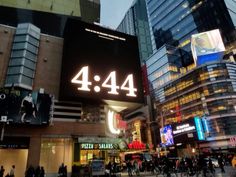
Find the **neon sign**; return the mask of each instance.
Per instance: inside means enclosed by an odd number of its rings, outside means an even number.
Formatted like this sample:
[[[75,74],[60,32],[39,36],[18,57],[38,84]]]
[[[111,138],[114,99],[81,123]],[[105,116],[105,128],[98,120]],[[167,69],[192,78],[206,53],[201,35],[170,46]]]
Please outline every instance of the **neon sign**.
[[[205,137],[202,124],[200,118],[198,117],[194,117],[194,120],[196,127],[198,138],[200,140],[204,140],[205,138]]]
[[[146,144],[145,144],[140,141],[136,141],[138,140],[134,141],[129,144],[128,143],[128,148],[131,149],[146,149]]]
[[[80,148],[85,150],[94,149],[101,149],[99,150],[108,149],[114,149],[114,145],[111,143],[82,143],[80,146]]]
[[[108,113],[108,118],[107,116],[108,121],[108,125],[109,129],[112,134],[120,134],[120,129],[116,129],[114,126],[114,111],[109,110]]]

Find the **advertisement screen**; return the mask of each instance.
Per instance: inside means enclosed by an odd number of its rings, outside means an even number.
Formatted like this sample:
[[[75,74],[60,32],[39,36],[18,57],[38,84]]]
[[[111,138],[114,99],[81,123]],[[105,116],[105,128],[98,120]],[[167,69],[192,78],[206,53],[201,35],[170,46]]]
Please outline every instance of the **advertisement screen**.
[[[208,62],[220,60],[223,56],[223,53],[225,50],[224,44],[221,37],[220,32],[217,28],[216,30],[209,31],[192,35],[191,40],[191,48],[193,56],[195,63],[197,66],[205,63]]]
[[[162,145],[167,146],[173,145],[174,143],[173,135],[172,130],[172,129],[171,125],[166,125],[166,126],[160,129],[160,131],[161,141]]]
[[[205,139],[204,135],[204,131],[202,123],[202,119],[198,117],[193,117],[195,118],[192,118],[185,120],[180,123],[178,123],[172,124],[172,130],[175,144],[180,143],[186,142],[184,141],[191,142],[200,140],[204,140]]]
[[[48,94],[41,94],[35,91],[25,91],[13,89],[7,89],[4,88],[0,89],[0,117],[2,122],[6,121],[10,123],[25,124],[34,124],[36,125],[47,124],[49,123],[50,115],[50,110],[52,103],[52,97]]]
[[[67,21],[64,36],[64,47],[62,63],[60,93],[60,100],[71,100],[78,101],[91,99],[96,100],[110,100],[143,103],[143,98],[142,79],[140,62],[137,41],[136,37],[128,35],[115,31],[101,27],[97,25],[89,24],[76,20],[71,19]]]

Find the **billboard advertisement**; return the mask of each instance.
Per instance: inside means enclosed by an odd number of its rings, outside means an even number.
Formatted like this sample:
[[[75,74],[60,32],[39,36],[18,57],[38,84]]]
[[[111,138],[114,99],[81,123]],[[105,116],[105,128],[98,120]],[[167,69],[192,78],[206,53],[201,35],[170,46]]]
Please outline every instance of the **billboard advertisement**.
[[[35,91],[18,90],[10,88],[1,88],[0,91],[0,117],[2,122],[14,123],[19,124],[31,124],[35,125],[48,124],[51,116],[50,111],[52,104],[52,96],[48,94],[40,94],[39,92]]]
[[[196,66],[198,66],[205,63],[214,61],[221,60],[223,56],[225,49],[224,43],[223,43],[219,29],[215,29],[217,30],[213,30],[205,32],[192,35],[191,40],[191,47],[192,53]]]
[[[186,141],[190,142],[192,141],[199,140],[203,140],[205,139],[204,135],[204,131],[202,123],[202,119],[196,116],[196,117],[185,120],[180,123],[172,124],[172,130],[175,144],[176,143],[182,143]]]
[[[141,66],[139,56],[138,46],[136,37],[128,35],[92,24],[89,24],[76,20],[71,19],[67,21],[64,36],[64,47],[61,74],[61,81],[59,99],[61,100],[86,101],[90,99],[93,100],[109,100],[142,103],[143,101],[142,77],[141,72]]]
[[[164,126],[164,127],[160,129],[161,143],[163,146],[170,146],[174,144],[173,134],[171,125],[168,125]]]

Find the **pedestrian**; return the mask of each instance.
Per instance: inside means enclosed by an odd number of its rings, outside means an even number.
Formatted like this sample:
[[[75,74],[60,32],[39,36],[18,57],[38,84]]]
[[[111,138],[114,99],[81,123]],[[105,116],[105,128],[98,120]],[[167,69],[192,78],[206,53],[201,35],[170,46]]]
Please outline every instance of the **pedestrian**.
[[[3,166],[1,166],[0,171],[0,177],[3,177],[4,175],[5,170]]]
[[[64,171],[64,163],[62,163],[58,170],[58,177],[63,177]]]
[[[12,165],[12,167],[9,174],[9,177],[15,177],[15,165]]]
[[[111,176],[112,165],[110,160],[107,166],[108,171],[109,169],[109,177]]]
[[[40,166],[38,166],[35,170],[35,176],[33,177],[39,177],[40,175]]]
[[[219,154],[218,158],[218,162],[220,169],[221,167],[221,172],[224,173],[225,173],[223,161],[222,155],[221,157]]]
[[[25,177],[34,177],[35,175],[35,171],[32,165],[30,165],[28,169],[27,169],[25,173]]]
[[[142,163],[142,167],[145,174],[147,171],[147,160],[145,159]]]
[[[58,172],[58,176],[61,177],[67,177],[67,167],[66,164],[65,166],[63,162],[59,168]]]
[[[129,159],[126,164],[128,172],[129,177],[133,176],[132,175],[132,165]]]
[[[67,165],[65,165],[64,170],[63,177],[67,177]]]
[[[216,171],[215,170],[211,159],[209,156],[208,165],[209,169],[212,174]]]
[[[134,167],[134,170],[137,176],[140,176],[139,165],[137,160],[134,160],[134,165],[133,163]]]
[[[199,156],[198,163],[199,168],[203,173],[203,175],[201,176],[206,177],[207,169],[207,163],[204,157],[205,156]]]
[[[41,166],[40,171],[40,177],[45,177],[45,171],[43,166]]]

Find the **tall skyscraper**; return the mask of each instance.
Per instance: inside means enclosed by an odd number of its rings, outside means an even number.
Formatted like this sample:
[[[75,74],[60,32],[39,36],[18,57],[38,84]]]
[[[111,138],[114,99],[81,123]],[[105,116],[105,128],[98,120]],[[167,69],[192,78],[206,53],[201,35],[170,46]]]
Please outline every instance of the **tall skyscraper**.
[[[153,51],[152,48],[150,34],[148,19],[145,1],[139,0],[135,0],[118,27],[117,28],[118,31],[128,34],[137,36],[139,45],[140,61],[143,62],[151,55]]]
[[[236,134],[233,130],[236,125],[228,123],[236,120],[235,110],[231,103],[236,101],[232,97],[235,93],[235,80],[231,73],[235,72],[234,64],[235,60],[236,47],[235,43],[236,39],[235,20],[236,14],[234,9],[236,2],[232,1],[191,0],[179,0],[175,1],[167,0],[146,0],[152,31],[153,29],[154,41],[157,49],[154,53],[147,61],[148,78],[151,85],[151,93],[156,104],[156,113],[157,119],[160,123],[160,127],[164,128],[165,125],[172,124],[175,145],[179,143],[176,137],[180,135],[176,129],[180,129],[186,134],[186,140],[190,144],[184,144],[181,148],[197,147],[198,142],[201,148],[219,148],[220,142],[228,151],[230,147],[229,139]],[[191,35],[215,29],[219,29],[226,49],[223,59],[226,61],[217,61],[203,64],[196,67],[193,58],[191,48]],[[190,123],[186,121],[195,120],[194,117],[200,117],[200,121],[204,128],[204,141],[197,139],[194,133],[189,133],[188,131],[182,130],[181,126],[193,125],[196,131],[200,124],[198,121]],[[165,144],[163,139],[165,130],[161,132],[162,139],[157,140],[163,145]],[[220,78],[222,73],[224,78],[230,78],[227,84]],[[230,95],[231,98],[223,98],[222,95]],[[154,126],[153,132],[160,132]],[[223,100],[226,99],[227,105]]]

